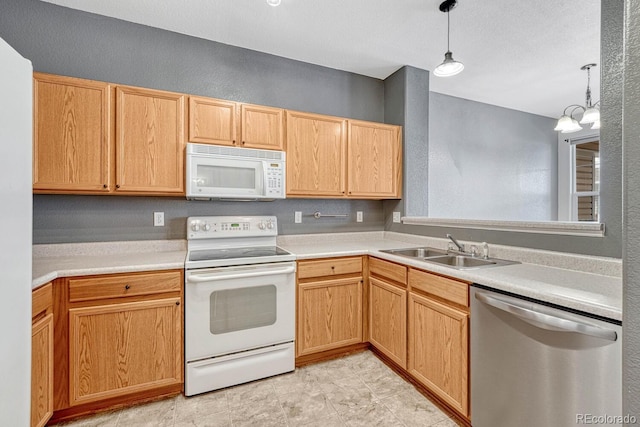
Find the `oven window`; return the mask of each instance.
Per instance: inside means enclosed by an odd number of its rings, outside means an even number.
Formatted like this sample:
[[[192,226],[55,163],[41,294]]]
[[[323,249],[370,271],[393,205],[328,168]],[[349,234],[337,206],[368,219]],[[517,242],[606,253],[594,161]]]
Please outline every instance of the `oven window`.
[[[223,188],[254,189],[256,185],[256,169],[252,167],[234,167],[215,165],[198,165],[197,170],[197,183],[198,187]]]
[[[215,291],[210,296],[210,332],[215,335],[272,325],[276,322],[277,304],[277,290],[275,285],[267,285],[247,288]]]

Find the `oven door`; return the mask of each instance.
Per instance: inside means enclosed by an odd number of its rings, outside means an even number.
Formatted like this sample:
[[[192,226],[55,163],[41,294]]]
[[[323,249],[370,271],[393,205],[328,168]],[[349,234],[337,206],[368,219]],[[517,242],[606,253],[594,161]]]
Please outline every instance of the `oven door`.
[[[185,278],[185,348],[186,362],[293,341],[295,334],[295,262],[278,263],[204,269],[187,271]]]

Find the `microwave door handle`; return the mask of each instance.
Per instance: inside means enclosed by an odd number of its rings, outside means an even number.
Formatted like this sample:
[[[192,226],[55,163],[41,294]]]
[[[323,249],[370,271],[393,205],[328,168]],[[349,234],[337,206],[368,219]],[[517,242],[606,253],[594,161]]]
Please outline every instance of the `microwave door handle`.
[[[271,270],[264,270],[245,273],[214,274],[201,275],[195,274],[190,274],[188,277],[188,282],[196,283],[200,283],[224,280],[266,276],[284,274],[290,274],[295,272],[295,267],[292,266],[287,268]]]

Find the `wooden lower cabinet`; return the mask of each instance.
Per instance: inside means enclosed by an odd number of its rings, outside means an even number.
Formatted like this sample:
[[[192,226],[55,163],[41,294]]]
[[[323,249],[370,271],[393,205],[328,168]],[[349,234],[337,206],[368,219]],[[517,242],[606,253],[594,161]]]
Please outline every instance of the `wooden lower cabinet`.
[[[31,405],[30,426],[35,427],[45,426],[53,414],[53,396],[54,354],[53,350],[54,334],[54,317],[52,311],[52,284],[50,283],[32,292],[32,339],[31,382]]]
[[[406,369],[407,343],[407,333],[406,329],[407,319],[407,290],[375,277],[370,277],[369,284],[369,343],[404,369]]]
[[[463,415],[468,416],[469,412],[468,355],[469,316],[468,312],[410,291],[409,296],[409,307],[408,372],[428,389]]]
[[[183,270],[162,271],[89,276],[60,279],[53,296],[61,311],[56,316],[56,372],[54,421],[59,421],[94,412],[179,393],[183,388]]]
[[[351,257],[314,261],[302,261],[298,264],[296,356],[304,356],[363,342],[362,304],[363,294],[362,261],[361,257]]]
[[[101,400],[119,395],[138,392],[182,382],[183,367],[181,354],[176,350],[181,348],[182,329],[180,297],[153,300],[111,304],[69,310],[70,352],[70,404],[74,405]]]

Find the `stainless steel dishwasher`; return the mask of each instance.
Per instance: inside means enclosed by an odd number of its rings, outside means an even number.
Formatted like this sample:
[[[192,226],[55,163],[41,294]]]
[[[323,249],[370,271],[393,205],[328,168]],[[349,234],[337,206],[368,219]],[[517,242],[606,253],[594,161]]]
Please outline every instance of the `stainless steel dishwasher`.
[[[622,366],[621,326],[619,322],[601,320],[500,293],[474,285],[471,290],[471,420],[474,427],[550,426],[559,427],[586,424],[619,425],[622,408]]]

